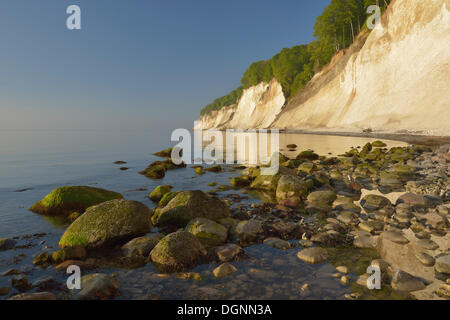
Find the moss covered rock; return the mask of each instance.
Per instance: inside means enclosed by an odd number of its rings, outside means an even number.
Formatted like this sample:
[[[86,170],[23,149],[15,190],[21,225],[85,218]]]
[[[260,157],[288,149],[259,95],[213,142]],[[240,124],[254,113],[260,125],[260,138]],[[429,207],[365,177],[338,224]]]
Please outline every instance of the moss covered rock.
[[[315,153],[311,150],[305,150],[307,151],[303,151],[297,155],[296,159],[299,160],[311,160],[309,161],[317,160],[319,159],[319,155]]]
[[[59,264],[67,260],[85,260],[87,254],[85,248],[82,246],[75,246],[73,247],[69,247],[62,249],[60,249],[52,253],[52,257],[53,263]]]
[[[308,187],[306,183],[300,178],[296,176],[286,175],[282,175],[279,180],[277,186],[276,193],[276,197],[277,201],[288,200],[292,200],[292,199],[296,200],[301,201],[301,199],[305,198],[308,193]]]
[[[36,255],[33,260],[33,264],[39,266],[43,266],[45,267],[52,263],[52,258],[48,252],[43,252],[41,253]]]
[[[159,157],[166,158],[171,158],[171,155],[173,148],[170,148],[154,153],[154,155]]]
[[[171,191],[167,193],[163,195],[163,196],[159,202],[158,205],[159,207],[163,207],[167,205],[179,192],[173,192]]]
[[[298,166],[297,170],[303,172],[307,173],[310,173],[315,170],[317,170],[317,166],[312,162],[310,161],[306,161],[302,163]]]
[[[250,185],[251,182],[250,182],[249,178],[248,178],[244,176],[240,177],[235,177],[230,180],[231,185],[235,188],[242,188]]]
[[[4,251],[9,250],[15,247],[16,241],[12,239],[7,238],[3,238],[1,239],[0,240],[0,251]]]
[[[219,165],[215,165],[205,168],[206,171],[211,172],[216,172],[214,173],[220,172],[222,171],[222,167]]]
[[[197,175],[203,175],[205,172],[204,168],[201,166],[197,166],[193,167],[194,171]]]
[[[163,237],[161,234],[153,234],[155,235],[135,238],[127,243],[121,248],[124,256],[131,258],[142,257],[140,258],[147,257],[151,251]]]
[[[386,143],[383,142],[379,140],[376,141],[372,143],[372,147],[378,148],[382,148],[387,146]]]
[[[206,261],[207,251],[196,237],[190,233],[185,231],[177,231],[179,232],[172,233],[163,238],[155,247],[151,252],[150,255],[152,261],[159,271],[164,272],[181,272],[202,263]]]
[[[154,217],[154,222],[159,226],[164,226],[185,227],[190,220],[199,217],[215,220],[221,219],[229,216],[229,209],[227,205],[220,200],[212,198],[203,192],[198,190],[194,191],[186,191],[178,193],[165,207],[156,209]]]
[[[191,220],[186,227],[186,231],[190,232],[192,234],[197,237],[204,246],[219,246],[225,243],[227,239],[228,235],[228,229],[222,225],[211,220],[204,218],[196,218]]]
[[[337,198],[337,194],[333,191],[315,191],[317,192],[313,192],[308,195],[307,199],[310,204],[319,205],[331,205]]]
[[[90,208],[86,212],[86,213],[70,225],[63,235],[59,243],[60,248],[77,246],[78,245],[84,246],[89,249],[111,245],[124,240],[145,234],[152,228],[151,219],[151,212],[144,204],[134,201],[120,199],[118,200],[112,200]]]
[[[379,195],[369,194],[371,195],[366,195],[360,202],[361,206],[368,212],[372,212],[383,208],[392,205],[390,201],[390,200],[385,197]]]
[[[158,202],[162,199],[164,195],[170,192],[173,187],[168,185],[161,185],[157,187],[149,194],[149,198],[154,202]]]
[[[32,211],[40,214],[49,215],[67,216],[76,211],[84,212],[88,207],[102,203],[110,200],[123,198],[121,194],[103,189],[84,186],[71,186],[67,187],[61,187],[54,190],[40,201],[33,205],[30,209]]]

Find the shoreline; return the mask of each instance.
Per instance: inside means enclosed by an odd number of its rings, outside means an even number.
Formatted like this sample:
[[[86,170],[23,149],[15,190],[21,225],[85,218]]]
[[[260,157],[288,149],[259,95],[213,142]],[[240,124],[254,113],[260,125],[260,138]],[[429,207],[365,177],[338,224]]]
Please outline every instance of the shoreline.
[[[450,144],[450,136],[440,136],[422,135],[418,135],[402,133],[389,133],[365,132],[333,131],[317,131],[294,129],[289,129],[287,130],[280,130],[280,133],[295,134],[325,135],[338,136],[355,137],[370,138],[392,140],[396,141],[400,141],[412,144],[420,144],[430,146],[438,146],[448,144]]]
[[[429,135],[406,133],[373,132],[362,132],[340,131],[318,131],[298,129],[279,129],[279,132],[285,134],[294,134],[317,135],[352,137],[368,138],[389,140],[405,142],[410,144],[414,144],[432,146],[438,146],[450,144],[450,136],[436,135]],[[211,128],[205,129],[203,131],[209,130],[225,132],[228,129]],[[251,130],[258,130],[259,128],[243,130],[245,132]]]

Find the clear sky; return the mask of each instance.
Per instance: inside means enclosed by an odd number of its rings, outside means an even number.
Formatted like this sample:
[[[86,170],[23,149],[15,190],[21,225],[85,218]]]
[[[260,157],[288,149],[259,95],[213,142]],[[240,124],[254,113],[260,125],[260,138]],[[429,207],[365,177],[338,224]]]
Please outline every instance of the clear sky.
[[[204,105],[238,87],[241,76],[250,63],[270,58],[283,48],[310,42],[313,38],[313,22],[330,0],[229,0],[225,1],[211,0],[77,0],[0,0],[0,130],[133,130],[179,128],[190,128]],[[66,28],[66,8],[72,4],[80,5],[82,12],[82,30],[70,31]]]

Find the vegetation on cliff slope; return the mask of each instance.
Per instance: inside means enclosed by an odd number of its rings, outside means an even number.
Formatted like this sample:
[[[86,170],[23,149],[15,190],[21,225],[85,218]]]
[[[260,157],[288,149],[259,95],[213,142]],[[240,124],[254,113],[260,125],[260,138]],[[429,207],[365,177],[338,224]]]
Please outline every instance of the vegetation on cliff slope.
[[[268,82],[275,77],[279,82],[287,99],[291,98],[305,86],[318,70],[330,62],[332,56],[342,49],[346,48],[352,44],[359,32],[365,28],[365,22],[368,17],[366,10],[371,5],[379,5],[382,11],[386,9],[391,0],[332,0],[317,19],[314,28],[314,35],[317,39],[306,45],[301,45],[283,49],[269,60],[255,62],[246,70],[241,80],[241,86],[227,95],[217,99],[202,110],[200,115],[205,115],[215,110],[219,110],[223,107],[237,103],[242,95],[243,90],[262,82]]]

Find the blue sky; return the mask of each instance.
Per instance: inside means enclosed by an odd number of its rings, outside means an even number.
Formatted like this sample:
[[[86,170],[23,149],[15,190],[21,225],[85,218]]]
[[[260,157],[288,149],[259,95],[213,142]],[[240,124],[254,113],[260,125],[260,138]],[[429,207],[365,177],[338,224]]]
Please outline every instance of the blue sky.
[[[244,71],[252,62],[270,58],[283,48],[310,42],[313,38],[313,22],[330,0],[282,0],[278,1],[256,0],[229,0],[225,1],[207,0],[180,1],[124,0],[38,0],[1,0],[0,8],[0,130],[159,130],[182,127],[190,128],[204,105],[236,88]],[[72,4],[80,5],[82,12],[82,31],[69,31],[66,27],[66,8]]]

